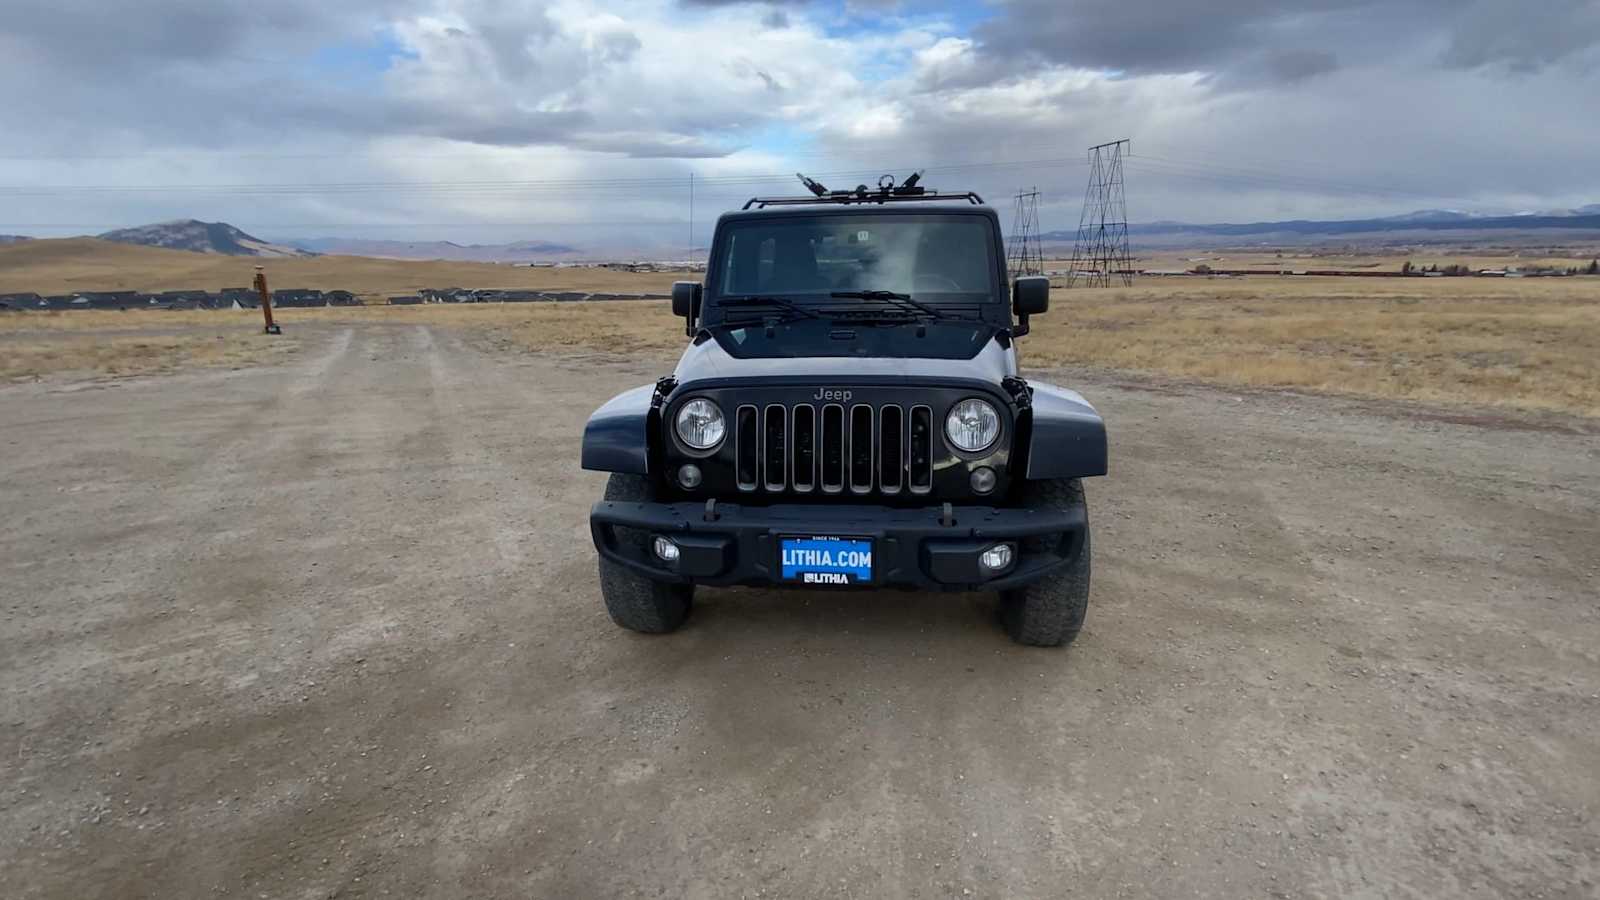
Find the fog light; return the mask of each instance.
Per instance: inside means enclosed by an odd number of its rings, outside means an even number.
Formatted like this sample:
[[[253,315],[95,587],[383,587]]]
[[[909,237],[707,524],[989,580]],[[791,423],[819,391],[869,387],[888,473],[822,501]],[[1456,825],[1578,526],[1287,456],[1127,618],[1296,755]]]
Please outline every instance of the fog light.
[[[980,565],[986,570],[993,572],[1003,570],[1011,564],[1013,557],[1013,551],[1010,544],[997,544],[983,551],[980,557]]]
[[[702,474],[697,465],[691,464],[686,464],[680,468],[678,475],[680,484],[687,489],[693,489],[699,486],[702,480]]]
[[[986,494],[994,490],[997,482],[997,476],[994,470],[988,467],[979,467],[971,472],[970,478],[971,486],[974,492],[980,494]]]
[[[676,561],[680,554],[680,548],[668,538],[656,536],[653,541],[653,550],[656,556],[663,561],[671,563]]]

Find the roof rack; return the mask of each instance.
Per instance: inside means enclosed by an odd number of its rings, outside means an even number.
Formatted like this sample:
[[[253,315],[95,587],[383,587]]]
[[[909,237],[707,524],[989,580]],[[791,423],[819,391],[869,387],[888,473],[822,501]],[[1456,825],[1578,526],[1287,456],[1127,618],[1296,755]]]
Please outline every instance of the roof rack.
[[[903,184],[896,185],[893,175],[881,176],[875,190],[862,183],[852,190],[830,190],[816,181],[800,173],[795,174],[810,192],[812,196],[794,197],[753,197],[743,206],[744,210],[774,206],[833,204],[841,205],[860,204],[882,204],[896,202],[966,202],[973,205],[982,205],[983,199],[976,192],[948,193],[928,190],[918,185],[922,172],[914,172]]]

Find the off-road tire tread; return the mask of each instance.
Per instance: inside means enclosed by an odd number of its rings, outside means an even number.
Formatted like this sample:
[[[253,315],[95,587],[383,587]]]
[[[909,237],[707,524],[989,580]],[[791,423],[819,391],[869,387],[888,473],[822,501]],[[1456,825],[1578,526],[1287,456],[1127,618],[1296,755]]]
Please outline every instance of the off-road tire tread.
[[[685,622],[692,608],[693,586],[658,582],[601,557],[598,564],[601,591],[608,613],[617,625],[636,632],[658,634],[675,631]],[[654,499],[654,489],[647,477],[614,473],[608,480],[604,495],[604,500],[624,502],[648,502]],[[641,550],[645,549],[648,536],[641,533],[627,536]]]
[[[1000,602],[1001,622],[1009,636],[1019,644],[1047,647],[1061,646],[1072,642],[1082,629],[1086,615],[1090,582],[1091,535],[1086,530],[1082,547],[1073,562],[1050,577],[1014,590],[1002,592]],[[1023,505],[1030,507],[1063,509],[1086,505],[1081,481],[1076,478],[1042,482],[1032,487]]]

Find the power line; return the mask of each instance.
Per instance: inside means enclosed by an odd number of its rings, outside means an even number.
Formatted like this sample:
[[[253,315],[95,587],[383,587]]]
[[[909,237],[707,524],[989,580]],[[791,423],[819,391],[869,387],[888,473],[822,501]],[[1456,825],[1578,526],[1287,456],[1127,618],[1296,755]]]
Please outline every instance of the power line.
[[[120,194],[162,193],[223,196],[391,194],[429,196],[455,195],[477,196],[489,193],[540,195],[613,193],[664,187],[681,182],[686,175],[549,179],[508,179],[477,181],[376,181],[206,184],[162,184],[22,185],[0,186],[0,196],[19,198],[103,193]],[[1157,177],[1190,179],[1229,185],[1317,192],[1338,196],[1368,196],[1436,200],[1438,195],[1384,185],[1363,184],[1266,168],[1130,153],[1127,166]],[[949,174],[1087,164],[1083,159],[1035,159],[976,162],[951,161],[920,166],[932,172]],[[695,175],[701,185],[751,186],[785,183],[792,177],[787,172],[766,174]],[[817,177],[833,179],[870,178],[883,170],[905,168],[902,164],[816,173]],[[348,158],[350,154],[228,154],[229,159],[271,159],[300,160]],[[385,154],[391,159],[483,159],[469,154]],[[161,158],[147,154],[68,157],[64,159],[120,159]],[[797,156],[847,158],[834,151],[790,153]],[[1043,149],[1037,146],[1010,146],[1011,151]],[[205,155],[208,151],[192,151],[172,157]],[[45,157],[0,156],[4,159],[41,159]],[[845,146],[870,147],[870,142]]]
[[[1241,164],[1252,166],[1258,171],[1272,171],[1283,172],[1288,170],[1326,172],[1332,163],[1338,162],[1340,158],[1316,160],[1284,157],[1267,158],[1234,152],[1220,153],[1188,146],[1177,148],[1169,146],[1157,146],[1153,157],[1134,153],[1132,158],[1141,159],[1183,157],[1185,161],[1197,165],[1209,164],[1227,168],[1241,168]],[[1463,157],[1452,148],[1452,160],[1490,166],[1504,166],[1504,158],[1488,156]],[[1147,149],[1152,145],[1146,140],[1143,144]]]
[[[1129,162],[1132,167],[1160,176],[1191,178],[1227,184],[1242,185],[1278,189],[1289,189],[1337,195],[1397,198],[1434,199],[1434,195],[1386,186],[1364,185],[1253,168],[1168,159],[1141,155],[1130,155]]]
[[[369,154],[367,147],[353,147],[343,151],[319,153],[238,152],[228,149],[148,150],[134,153],[34,154],[0,154],[0,161],[26,161],[49,162],[160,160],[173,159],[278,160],[302,161],[317,160],[461,160],[481,163],[496,153],[573,149],[557,145],[486,146],[486,152],[418,153],[378,152]],[[822,159],[853,159],[865,155],[881,154],[885,149],[882,141],[828,139],[829,149],[785,150],[783,156],[793,158]],[[1006,144],[1005,149],[1012,151],[1033,151],[1054,150],[1060,144],[1052,141],[1029,144]],[[690,160],[698,158],[730,159],[754,149],[743,145],[716,157],[647,157],[653,160]]]
[[[15,198],[87,195],[132,195],[152,193],[223,196],[350,196],[367,194],[476,197],[491,193],[536,196],[587,195],[650,191],[684,183],[687,173],[661,176],[536,179],[288,182],[282,183],[166,184],[18,185],[0,186],[0,196]],[[1133,154],[1127,155],[1127,165],[1156,177],[1191,179],[1231,185],[1318,192],[1332,195],[1427,199],[1437,199],[1435,195],[1393,187],[1353,183],[1266,169]],[[1036,158],[1019,160],[931,163],[921,167],[935,175],[1059,168],[1064,165],[1088,165],[1084,159]],[[711,175],[695,174],[696,186],[752,188],[791,182],[790,173]],[[870,178],[887,169],[904,168],[904,164],[816,173],[816,177],[837,180]]]
[[[605,191],[645,190],[684,184],[686,174],[629,178],[590,178],[464,181],[245,183],[200,185],[185,184],[103,185],[34,185],[0,186],[0,196],[52,196],[70,194],[180,193],[230,195],[262,195],[400,193],[566,192],[583,194]],[[950,174],[1025,167],[1054,166],[1077,161],[1060,159],[1033,159],[979,163],[953,163],[923,166],[924,171]],[[743,175],[695,176],[698,183],[719,186],[755,186],[792,182],[792,173]],[[887,169],[905,168],[901,165],[817,173],[816,177],[832,179],[872,179]]]
[[[659,227],[684,225],[687,219],[609,220],[559,220],[526,222],[411,222],[335,223],[315,222],[293,223],[251,223],[248,228],[256,230],[302,228],[334,229],[423,228],[514,228],[559,227],[578,228],[591,227],[640,226]],[[0,228],[75,229],[89,229],[96,228],[111,229],[125,227],[124,222],[72,223],[0,223]]]
[[[178,203],[191,203],[193,197],[350,197],[350,206],[359,209],[367,196],[455,199],[465,202],[489,199],[617,198],[630,195],[659,207],[693,178],[693,205],[713,204],[717,208],[735,205],[770,186],[791,184],[791,173],[741,173],[714,175],[687,172],[670,175],[468,180],[288,182],[284,183],[80,185],[0,185],[0,198],[130,196],[158,193],[174,196]],[[1128,169],[1147,177],[1216,184],[1234,188],[1321,193],[1328,196],[1437,200],[1439,196],[1387,186],[1365,184],[1279,170],[1174,157],[1133,154],[1129,148],[1120,157],[1116,174],[1119,181]],[[508,228],[545,227],[577,228],[615,226],[649,227],[683,225],[684,218],[666,217],[654,219],[512,222],[387,222],[251,224],[258,229]],[[1087,158],[1063,158],[1045,155],[1024,159],[993,159],[981,162],[952,159],[923,166],[929,173],[947,183],[974,176],[1012,172],[1036,172],[1050,178],[1064,167],[1095,166],[1093,153]],[[814,173],[820,178],[840,182],[868,181],[883,171],[905,169],[904,162],[895,165]],[[19,229],[112,228],[127,222],[106,223],[5,223],[0,227]],[[1125,212],[1110,218],[1125,223]],[[691,237],[695,209],[689,210]],[[1011,147],[1012,152],[1033,148]]]

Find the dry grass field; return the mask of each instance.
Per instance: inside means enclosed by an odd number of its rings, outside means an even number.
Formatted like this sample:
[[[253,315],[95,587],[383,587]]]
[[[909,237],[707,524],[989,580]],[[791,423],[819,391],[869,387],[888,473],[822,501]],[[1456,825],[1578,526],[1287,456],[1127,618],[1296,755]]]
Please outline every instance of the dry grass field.
[[[1256,278],[1147,280],[1132,289],[1057,291],[1055,308],[1024,346],[1028,361],[1037,365],[1084,365],[1157,373],[1238,386],[1279,387],[1384,398],[1600,415],[1600,279],[1364,279]]]
[[[256,258],[215,255],[120,244],[85,238],[32,241],[0,247],[0,292],[62,293],[81,290],[131,290],[150,291],[244,287],[250,284]],[[341,256],[262,260],[273,288],[340,289],[353,291],[369,302],[382,302],[388,295],[411,293],[423,288],[466,287],[488,289],[510,288],[631,292],[664,292],[675,278],[671,274],[615,272],[596,268],[542,268],[467,262],[413,261]]]
[[[1600,254],[1600,246],[1581,244],[1573,246],[1511,248],[1477,247],[1356,248],[1350,247],[1298,248],[1276,250],[1224,248],[1153,250],[1136,254],[1135,263],[1137,268],[1162,271],[1185,270],[1203,262],[1216,269],[1289,270],[1321,269],[1397,272],[1408,261],[1416,267],[1463,265],[1473,270],[1510,267],[1525,268],[1583,269]],[[1069,263],[1060,260],[1049,265],[1065,269]]]
[[[298,350],[298,343],[265,341],[238,319],[226,324],[212,323],[212,327],[167,333],[138,331],[102,333],[60,330],[44,333],[0,333],[0,382],[37,379],[49,376],[64,378],[153,374],[198,367],[237,367],[267,363],[290,357]]]
[[[1370,279],[1266,278],[1149,278],[1130,288],[1055,290],[1054,308],[1022,343],[1027,365],[1096,367],[1255,388],[1277,388],[1432,403],[1600,416],[1600,279]],[[583,349],[623,355],[672,354],[684,340],[664,301],[631,302],[299,309],[280,311],[289,333],[278,340],[258,337],[258,313],[216,311],[21,313],[0,316],[0,378],[21,379],[101,373],[116,375],[166,371],[192,365],[246,366],[296,352],[294,325],[317,322],[420,322],[472,332],[475,340],[505,349]],[[590,269],[532,269],[474,263],[425,263],[330,257],[272,262],[268,270],[277,286],[347,286],[373,295],[430,285],[517,286],[626,291],[665,291],[675,276],[669,273],[636,274]],[[61,240],[62,259],[35,252],[20,270],[5,267],[6,250],[0,250],[0,289],[56,290],[75,280],[100,288],[237,284],[249,280],[250,260],[113,245],[110,258],[96,262]],[[1508,258],[1477,257],[1474,262],[1505,265]]]

